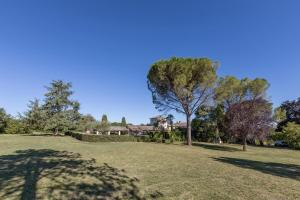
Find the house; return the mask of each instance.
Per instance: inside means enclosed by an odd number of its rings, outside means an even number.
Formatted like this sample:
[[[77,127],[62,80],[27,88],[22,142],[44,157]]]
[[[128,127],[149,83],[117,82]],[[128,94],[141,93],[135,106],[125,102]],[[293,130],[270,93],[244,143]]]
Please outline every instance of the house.
[[[164,130],[168,130],[169,124],[167,118],[161,115],[160,115],[150,118],[150,125],[153,126],[160,128]]]
[[[112,134],[110,133],[119,135],[124,134],[128,134],[129,132],[128,128],[127,128],[123,126],[110,126],[109,128],[108,135]]]
[[[173,126],[174,129],[179,129],[184,130],[182,129],[187,129],[187,123],[186,122],[182,122],[180,121],[173,124]]]
[[[121,135],[128,134],[129,130],[125,127],[121,126],[109,126],[107,130],[106,131],[102,131],[104,132],[102,133],[101,134],[99,130],[96,130],[95,132],[97,135],[102,134],[109,135],[113,134],[114,135]],[[88,133],[86,134],[90,134],[92,132],[89,130],[85,132]]]

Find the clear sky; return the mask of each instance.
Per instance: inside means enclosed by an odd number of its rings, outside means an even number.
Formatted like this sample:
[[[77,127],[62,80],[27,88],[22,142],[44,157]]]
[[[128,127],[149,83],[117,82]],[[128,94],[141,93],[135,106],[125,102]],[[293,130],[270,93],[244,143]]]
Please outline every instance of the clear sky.
[[[151,95],[147,88],[146,78],[149,67],[155,61],[173,56],[184,57],[208,57],[221,63],[218,73],[220,76],[229,75],[240,77],[262,77],[267,79],[271,85],[268,94],[274,104],[279,105],[283,100],[300,98],[300,0],[214,0],[200,1],[180,0],[94,0],[54,0],[34,1],[0,0],[0,105],[13,115],[25,111],[28,101],[36,97],[41,99],[45,91],[44,86],[55,79],[62,79],[73,83],[74,99],[81,101],[81,113],[90,113],[99,119],[103,113],[107,113],[110,121],[120,121],[123,115],[131,123],[146,123],[151,116],[158,114],[152,103]],[[177,121],[184,118],[177,115]]]

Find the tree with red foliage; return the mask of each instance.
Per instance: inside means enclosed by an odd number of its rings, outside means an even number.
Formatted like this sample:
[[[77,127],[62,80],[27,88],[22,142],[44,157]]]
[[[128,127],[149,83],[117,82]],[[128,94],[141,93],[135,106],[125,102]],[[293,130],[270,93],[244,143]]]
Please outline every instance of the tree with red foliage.
[[[226,127],[229,133],[234,137],[238,139],[242,140],[243,147],[243,151],[247,151],[247,139],[254,139],[256,138],[261,140],[262,138],[266,137],[269,132],[271,128],[272,120],[272,104],[266,100],[261,98],[260,99],[250,100],[245,101],[231,105],[229,108],[225,118],[226,122]]]

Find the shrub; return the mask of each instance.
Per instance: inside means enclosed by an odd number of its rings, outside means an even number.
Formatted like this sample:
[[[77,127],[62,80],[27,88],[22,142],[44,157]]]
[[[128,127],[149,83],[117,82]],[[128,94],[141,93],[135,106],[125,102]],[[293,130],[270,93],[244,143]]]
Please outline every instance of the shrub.
[[[288,145],[292,148],[300,149],[300,125],[295,123],[288,123],[286,127],[284,127],[282,132],[284,136],[284,140],[288,143]]]
[[[151,142],[162,142],[164,138],[163,135],[164,137],[164,132],[154,132],[149,134],[149,138]]]
[[[151,142],[151,140],[149,135],[145,135],[141,136],[135,136],[137,142]]]
[[[285,139],[285,134],[282,132],[272,132],[270,136],[270,138],[274,141],[281,140],[285,140],[286,138]]]
[[[174,130],[176,131],[171,131],[169,134],[169,138],[171,143],[175,142],[176,141],[182,141],[184,140],[184,136],[182,132],[179,130]]]
[[[104,135],[86,134],[73,132],[69,132],[65,134],[68,135],[69,135],[77,139],[82,141],[93,142],[133,142],[138,140],[133,136],[123,135]]]
[[[26,134],[30,133],[29,126],[28,128],[22,120],[21,120],[10,118],[7,122],[7,126],[5,130],[5,133],[8,134]]]

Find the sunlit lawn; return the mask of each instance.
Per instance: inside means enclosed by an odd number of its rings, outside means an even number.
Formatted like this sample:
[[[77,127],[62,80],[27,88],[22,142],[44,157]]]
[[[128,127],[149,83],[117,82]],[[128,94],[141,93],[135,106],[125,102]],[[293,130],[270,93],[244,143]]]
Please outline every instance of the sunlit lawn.
[[[241,145],[226,145],[222,146],[199,143],[190,148],[182,145],[174,145],[147,143],[89,143],[78,141],[70,137],[32,136],[15,136],[1,135],[0,140],[0,199],[152,199],[247,199],[251,200],[258,199],[300,199],[300,151],[281,149],[253,147],[249,147],[247,152],[240,151]]]

